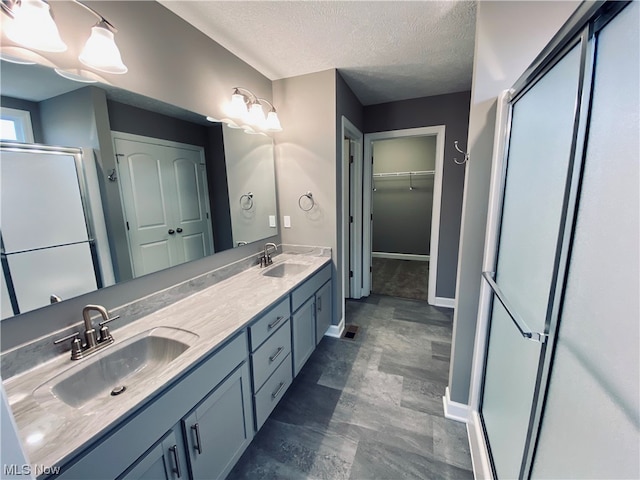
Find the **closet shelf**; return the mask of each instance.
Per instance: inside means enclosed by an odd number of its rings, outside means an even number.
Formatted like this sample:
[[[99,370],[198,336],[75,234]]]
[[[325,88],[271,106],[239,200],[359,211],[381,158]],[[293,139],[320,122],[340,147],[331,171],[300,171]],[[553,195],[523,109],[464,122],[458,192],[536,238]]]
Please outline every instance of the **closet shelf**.
[[[378,173],[374,173],[373,176],[375,178],[392,177],[413,176],[426,176],[435,174],[435,170],[428,171],[414,171],[400,172]]]

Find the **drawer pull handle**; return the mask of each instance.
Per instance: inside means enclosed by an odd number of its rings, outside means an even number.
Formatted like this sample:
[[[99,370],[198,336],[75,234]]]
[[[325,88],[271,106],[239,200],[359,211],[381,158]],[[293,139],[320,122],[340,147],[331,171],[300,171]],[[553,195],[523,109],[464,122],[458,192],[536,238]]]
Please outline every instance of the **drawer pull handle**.
[[[281,382],[279,385],[279,386],[275,392],[271,394],[272,400],[276,399],[282,390],[285,385],[285,382]]]
[[[196,444],[194,445],[194,449],[200,454],[202,454],[202,448],[199,429],[199,425],[200,424],[196,423],[190,427],[195,432],[196,440]]]
[[[171,471],[175,472],[178,478],[181,478],[181,474],[180,465],[177,449],[177,445],[174,445],[168,449],[172,453],[175,464],[175,468]]]
[[[317,308],[318,312],[321,312],[322,310],[322,297],[318,297],[317,300]]]
[[[284,351],[284,347],[280,346],[282,347],[278,347],[277,351],[270,357],[269,356],[269,361],[272,362]]]
[[[269,330],[274,328],[285,318],[282,316],[278,316],[275,320],[268,324],[268,328]]]

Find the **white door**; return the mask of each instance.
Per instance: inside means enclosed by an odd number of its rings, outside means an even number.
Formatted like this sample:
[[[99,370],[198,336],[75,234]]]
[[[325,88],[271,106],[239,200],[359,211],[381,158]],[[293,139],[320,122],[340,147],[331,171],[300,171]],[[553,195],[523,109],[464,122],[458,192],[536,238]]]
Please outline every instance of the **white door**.
[[[114,142],[118,163],[118,174],[127,228],[133,271],[136,277],[213,254],[211,225],[209,219],[209,203],[202,149],[198,147],[187,148],[155,143],[162,141],[154,139],[135,140],[128,134],[124,139],[122,134],[114,134]]]

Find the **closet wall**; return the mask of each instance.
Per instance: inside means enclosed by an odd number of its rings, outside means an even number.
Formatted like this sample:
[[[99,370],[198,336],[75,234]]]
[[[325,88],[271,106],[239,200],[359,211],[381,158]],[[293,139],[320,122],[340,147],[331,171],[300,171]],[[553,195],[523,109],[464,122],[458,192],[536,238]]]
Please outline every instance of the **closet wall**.
[[[430,252],[430,242],[433,198],[434,176],[423,172],[433,172],[435,168],[436,136],[421,136],[376,141],[373,145],[373,170],[374,178],[373,205],[373,249],[374,255],[381,253],[428,256]],[[414,175],[405,174],[408,172],[421,172]]]

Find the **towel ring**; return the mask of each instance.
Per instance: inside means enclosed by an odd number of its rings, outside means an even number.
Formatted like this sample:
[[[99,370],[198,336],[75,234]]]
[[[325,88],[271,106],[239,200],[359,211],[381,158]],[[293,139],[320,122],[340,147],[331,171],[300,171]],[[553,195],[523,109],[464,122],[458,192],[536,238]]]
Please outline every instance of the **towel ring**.
[[[241,196],[240,199],[240,205],[242,210],[250,210],[253,206],[253,194],[252,192],[248,192],[248,193]],[[246,196],[247,199],[245,203],[243,203],[243,200]]]
[[[298,203],[301,210],[305,211],[309,211],[315,206],[315,202],[312,195],[311,191],[306,192],[308,193],[302,194],[299,198]],[[302,200],[305,196],[310,202],[310,207],[305,209],[302,205]]]

